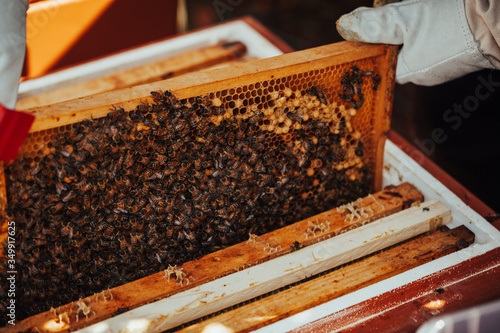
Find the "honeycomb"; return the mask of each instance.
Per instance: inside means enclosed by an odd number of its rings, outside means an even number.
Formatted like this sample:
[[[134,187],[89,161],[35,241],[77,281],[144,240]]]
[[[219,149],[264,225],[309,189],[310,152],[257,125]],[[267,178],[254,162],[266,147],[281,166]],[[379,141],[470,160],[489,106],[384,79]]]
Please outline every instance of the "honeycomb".
[[[301,92],[314,87],[320,87],[327,101],[337,101],[339,107],[352,107],[354,103],[342,103],[342,95],[346,94],[345,84],[337,84],[346,73],[352,72],[352,67],[363,69],[375,67],[370,59],[364,59],[360,61],[318,69],[261,82],[211,93],[207,97],[222,108],[231,111],[224,118],[248,119],[258,110],[270,114],[274,109],[274,105],[279,106],[285,98],[290,99],[287,95],[296,92]],[[49,143],[55,140],[59,134],[69,133],[75,124],[51,128],[29,134],[19,153],[18,158],[40,158],[50,153]],[[367,155],[371,157],[368,163],[374,163],[376,147],[369,135],[372,127],[374,112],[366,111],[360,116],[353,118],[353,125],[363,137],[361,141],[371,145],[364,148],[370,150]],[[374,74],[359,84],[360,90],[365,92],[378,87],[378,75]],[[373,94],[368,94],[363,100],[364,110],[373,110]],[[276,124],[278,119],[268,119]],[[190,104],[194,101],[194,97],[189,99]],[[297,99],[294,104],[301,102]],[[296,99],[294,94],[291,99]],[[331,82],[337,82],[332,86]],[[278,135],[281,130],[277,130]]]
[[[4,221],[16,221],[17,233],[18,305],[20,319],[143,277],[246,240],[249,234],[260,235],[367,195],[371,190],[378,141],[373,136],[375,97],[380,78],[373,70],[374,59],[366,59],[288,75],[179,100],[171,91],[152,91],[151,102],[142,103],[130,110],[115,108],[104,117],[30,133],[16,161],[5,165],[5,187],[7,202],[3,215]],[[0,281],[6,281],[3,266]],[[1,317],[6,319],[4,306]]]

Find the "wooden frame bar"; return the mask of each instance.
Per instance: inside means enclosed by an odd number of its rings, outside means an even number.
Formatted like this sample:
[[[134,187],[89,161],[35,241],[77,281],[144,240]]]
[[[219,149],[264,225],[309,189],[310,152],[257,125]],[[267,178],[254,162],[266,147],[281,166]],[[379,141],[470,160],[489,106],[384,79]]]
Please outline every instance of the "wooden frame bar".
[[[414,331],[428,319],[440,314],[444,314],[500,298],[500,286],[498,282],[500,278],[500,247],[496,249],[420,279],[355,305],[293,330],[294,333],[312,333],[337,331],[348,332],[357,332],[368,326],[375,331],[393,332]],[[433,308],[425,305],[437,300],[441,306]]]
[[[386,63],[388,67],[394,65],[385,58],[392,58],[396,56],[387,52],[387,45],[372,45],[349,42],[342,42],[295,52],[275,57],[250,61],[243,64],[236,64],[230,68],[221,68],[193,73],[187,77],[169,79],[118,90],[45,106],[24,110],[37,117],[29,132],[35,132],[55,127],[79,122],[85,119],[105,117],[112,107],[128,109],[134,109],[139,104],[153,101],[150,95],[151,91],[170,90],[180,99],[204,95],[216,91],[223,90],[287,75],[291,73],[311,70],[377,56],[382,57],[379,65]],[[384,92],[383,97],[377,102],[381,104],[381,108],[385,113],[387,100],[386,91],[394,82],[392,78],[382,80],[379,90]],[[386,76],[392,73],[385,67],[381,67],[380,75]]]
[[[248,332],[267,325],[333,299],[396,275],[423,264],[468,246],[474,241],[474,234],[463,225],[452,230],[440,229],[433,233],[419,237],[413,240],[334,271],[333,272],[303,283],[281,292],[251,303],[180,330],[179,332],[199,332],[207,329],[212,325],[222,325],[234,332]]]
[[[179,55],[122,71],[118,73],[101,77],[91,80],[73,84],[38,95],[31,97],[19,100],[17,105],[17,109],[21,110],[67,101],[73,99],[119,89],[166,79],[190,72],[208,68],[212,66],[219,65],[238,59],[246,52],[246,48],[244,44],[237,42],[233,43],[221,43],[198,49],[185,52]]]

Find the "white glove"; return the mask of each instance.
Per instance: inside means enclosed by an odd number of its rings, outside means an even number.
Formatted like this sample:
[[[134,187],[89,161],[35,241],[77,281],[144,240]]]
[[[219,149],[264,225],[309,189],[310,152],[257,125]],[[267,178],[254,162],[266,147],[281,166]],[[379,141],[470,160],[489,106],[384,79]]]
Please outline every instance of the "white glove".
[[[347,40],[360,42],[393,44],[395,45],[404,44],[399,53],[396,74],[396,82],[401,83],[412,82],[421,85],[430,86],[446,82],[472,72],[486,68],[496,68],[482,52],[474,38],[468,24],[463,0],[409,0],[375,8],[360,7],[348,14],[342,16],[337,22],[337,29],[341,36]]]
[[[26,12],[29,4],[29,0],[0,0],[0,104],[1,104],[11,109],[15,108],[18,91],[18,87],[23,65],[26,49]]]

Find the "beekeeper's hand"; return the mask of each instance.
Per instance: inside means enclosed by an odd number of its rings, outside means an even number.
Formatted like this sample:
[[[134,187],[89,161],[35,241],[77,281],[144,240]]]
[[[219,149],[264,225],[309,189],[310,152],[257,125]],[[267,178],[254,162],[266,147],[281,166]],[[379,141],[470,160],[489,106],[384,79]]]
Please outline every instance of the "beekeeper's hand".
[[[401,83],[412,82],[416,84],[429,86],[439,84],[478,70],[486,68],[495,68],[493,62],[483,54],[470,29],[465,12],[464,0],[409,0],[390,4],[376,8],[361,7],[348,14],[342,16],[337,22],[337,29],[341,36],[347,40],[372,43],[403,44],[399,52],[396,74],[396,82]]]
[[[0,104],[12,109],[15,107],[17,101],[18,87],[26,51],[26,12],[29,4],[29,0],[0,0]]]

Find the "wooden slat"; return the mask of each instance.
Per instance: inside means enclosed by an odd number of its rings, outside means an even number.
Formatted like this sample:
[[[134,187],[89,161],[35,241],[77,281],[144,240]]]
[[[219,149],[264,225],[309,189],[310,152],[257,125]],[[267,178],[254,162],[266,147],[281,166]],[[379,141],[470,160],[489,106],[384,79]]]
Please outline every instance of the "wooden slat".
[[[111,333],[117,333],[127,329],[131,325],[140,324],[142,332],[156,332],[172,328],[189,321],[218,311],[296,282],[359,258],[436,228],[451,221],[451,211],[435,199],[418,206],[413,207],[346,233],[288,254],[215,280],[130,311],[93,326],[82,329],[80,333],[90,333],[99,327],[106,326]],[[186,278],[192,277],[193,271],[186,271]],[[260,250],[263,248],[255,246]]]
[[[300,247],[313,244],[330,237],[341,234],[355,227],[399,211],[412,204],[423,200],[422,194],[410,184],[405,183],[393,188],[384,190],[361,199],[356,204],[358,210],[370,211],[374,212],[370,217],[364,216],[359,220],[355,218],[350,221],[346,209],[334,209],[267,234],[257,237],[253,242],[247,241],[205,256],[197,260],[188,262],[180,267],[192,280],[189,285],[181,285],[172,280],[166,281],[163,271],[136,281],[111,289],[113,300],[96,302],[93,297],[88,297],[82,300],[87,304],[91,304],[92,308],[95,313],[86,319],[82,318],[77,322],[74,314],[69,325],[64,325],[60,328],[70,329],[77,329],[97,322],[133,308],[161,299],[168,297],[188,289],[269,260],[276,257],[289,253]],[[16,328],[26,330],[36,327],[41,329],[46,323],[54,320],[54,315],[50,312],[44,312],[17,323]],[[68,304],[57,308],[58,313],[71,312],[77,305]],[[315,229],[311,225],[326,226],[328,221],[331,228]]]
[[[139,104],[153,101],[150,95],[151,91],[170,90],[180,99],[204,95],[209,93],[250,84],[270,79],[327,67],[372,57],[385,56],[387,45],[373,45],[349,42],[341,42],[269,58],[252,61],[221,68],[193,73],[188,76],[174,78],[117,90],[36,108],[24,110],[36,116],[36,119],[30,130],[33,132],[74,123],[87,119],[104,117],[114,107],[122,107],[127,110],[134,109]],[[380,72],[381,76],[385,78],[386,73]]]
[[[246,46],[240,42],[228,43],[220,43],[202,48],[185,52],[170,58],[164,59],[117,73],[78,83],[71,84],[39,95],[19,100],[17,105],[17,109],[22,110],[61,102],[82,97],[152,82],[174,77],[190,72],[211,67],[232,60],[239,58],[246,52]]]
[[[214,317],[200,323],[189,326],[179,331],[184,333],[191,332],[200,332],[211,326],[222,325],[234,332],[247,332],[262,327],[336,298],[393,276],[458,250],[474,242],[474,234],[463,225],[452,230],[440,229],[429,235],[419,237],[411,241],[380,253],[310,281],[301,284],[284,291]]]

